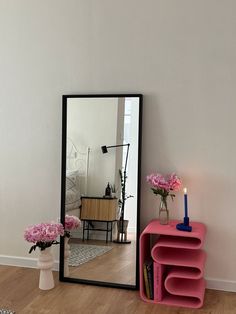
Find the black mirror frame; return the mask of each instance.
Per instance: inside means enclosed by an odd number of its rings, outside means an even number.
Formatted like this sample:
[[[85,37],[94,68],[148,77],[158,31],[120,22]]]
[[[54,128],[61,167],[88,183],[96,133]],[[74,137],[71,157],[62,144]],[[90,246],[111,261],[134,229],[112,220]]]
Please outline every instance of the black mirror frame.
[[[136,278],[135,285],[122,284],[88,280],[76,278],[64,277],[64,239],[62,236],[60,239],[60,253],[59,276],[59,280],[63,282],[86,284],[108,287],[121,288],[125,289],[138,290],[139,288],[139,248],[140,226],[140,220],[141,178],[141,157],[142,135],[142,118],[143,98],[143,94],[79,94],[75,95],[62,95],[62,143],[61,158],[62,162],[61,167],[61,222],[64,226],[65,220],[65,196],[66,168],[66,149],[67,127],[67,98],[91,98],[132,97],[139,97],[139,108],[138,149],[138,170],[137,199],[137,224],[136,247]]]

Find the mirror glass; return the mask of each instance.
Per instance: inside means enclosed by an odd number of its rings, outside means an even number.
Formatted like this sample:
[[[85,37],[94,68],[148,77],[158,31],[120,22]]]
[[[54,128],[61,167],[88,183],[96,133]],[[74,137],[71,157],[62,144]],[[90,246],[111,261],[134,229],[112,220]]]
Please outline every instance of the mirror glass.
[[[97,283],[110,286],[118,286],[129,288],[137,288],[138,282],[137,274],[138,264],[139,210],[140,145],[141,141],[140,127],[141,121],[141,107],[142,95],[136,94],[128,95],[63,95],[63,130],[62,153],[62,197],[61,220],[63,224],[73,216],[79,218],[81,223],[78,228],[69,230],[69,236],[61,246],[60,263],[60,278],[65,281]]]

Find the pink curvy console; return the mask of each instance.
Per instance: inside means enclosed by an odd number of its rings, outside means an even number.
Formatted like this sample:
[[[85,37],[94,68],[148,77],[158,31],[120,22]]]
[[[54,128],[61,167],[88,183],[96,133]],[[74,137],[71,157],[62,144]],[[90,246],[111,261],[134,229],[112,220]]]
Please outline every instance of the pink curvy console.
[[[203,277],[206,254],[201,248],[203,247],[206,231],[206,227],[201,223],[195,222],[191,222],[192,232],[187,232],[176,230],[176,224],[180,222],[174,219],[167,225],[160,225],[159,220],[154,220],[149,223],[140,236],[140,295],[143,300],[148,302],[195,308],[199,308],[203,305],[205,289],[205,281]],[[150,256],[153,260],[153,280],[154,300],[148,299],[145,292],[145,287],[143,271],[143,266],[146,260],[150,259]]]

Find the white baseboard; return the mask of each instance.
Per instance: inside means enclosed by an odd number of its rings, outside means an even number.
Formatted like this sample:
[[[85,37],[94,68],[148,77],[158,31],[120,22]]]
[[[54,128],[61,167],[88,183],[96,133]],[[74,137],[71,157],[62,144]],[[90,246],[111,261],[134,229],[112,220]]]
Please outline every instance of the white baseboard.
[[[225,280],[210,278],[204,278],[206,279],[207,287],[208,289],[219,290],[231,292],[236,292],[236,281]]]
[[[12,256],[0,255],[0,265],[13,266],[31,268],[37,268],[37,260],[39,259],[35,258],[20,257]],[[59,261],[54,261],[53,271],[58,271],[59,269]]]
[[[30,268],[37,268],[37,258],[33,258],[21,257],[12,256],[0,255],[0,265],[14,266]],[[236,281],[225,280],[219,279],[210,278],[206,278],[207,287],[208,289],[219,290],[223,291],[236,292]],[[58,260],[54,262],[53,270],[58,272],[59,268],[59,262]]]

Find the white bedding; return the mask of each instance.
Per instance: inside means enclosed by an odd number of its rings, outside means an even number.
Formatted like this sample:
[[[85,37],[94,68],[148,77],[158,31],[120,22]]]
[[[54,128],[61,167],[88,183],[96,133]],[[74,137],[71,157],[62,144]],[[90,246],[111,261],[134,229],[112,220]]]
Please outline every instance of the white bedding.
[[[66,176],[66,194],[65,209],[67,213],[70,210],[79,209],[79,207],[81,203],[80,198],[81,196],[79,179],[79,175],[78,171],[67,171]]]

